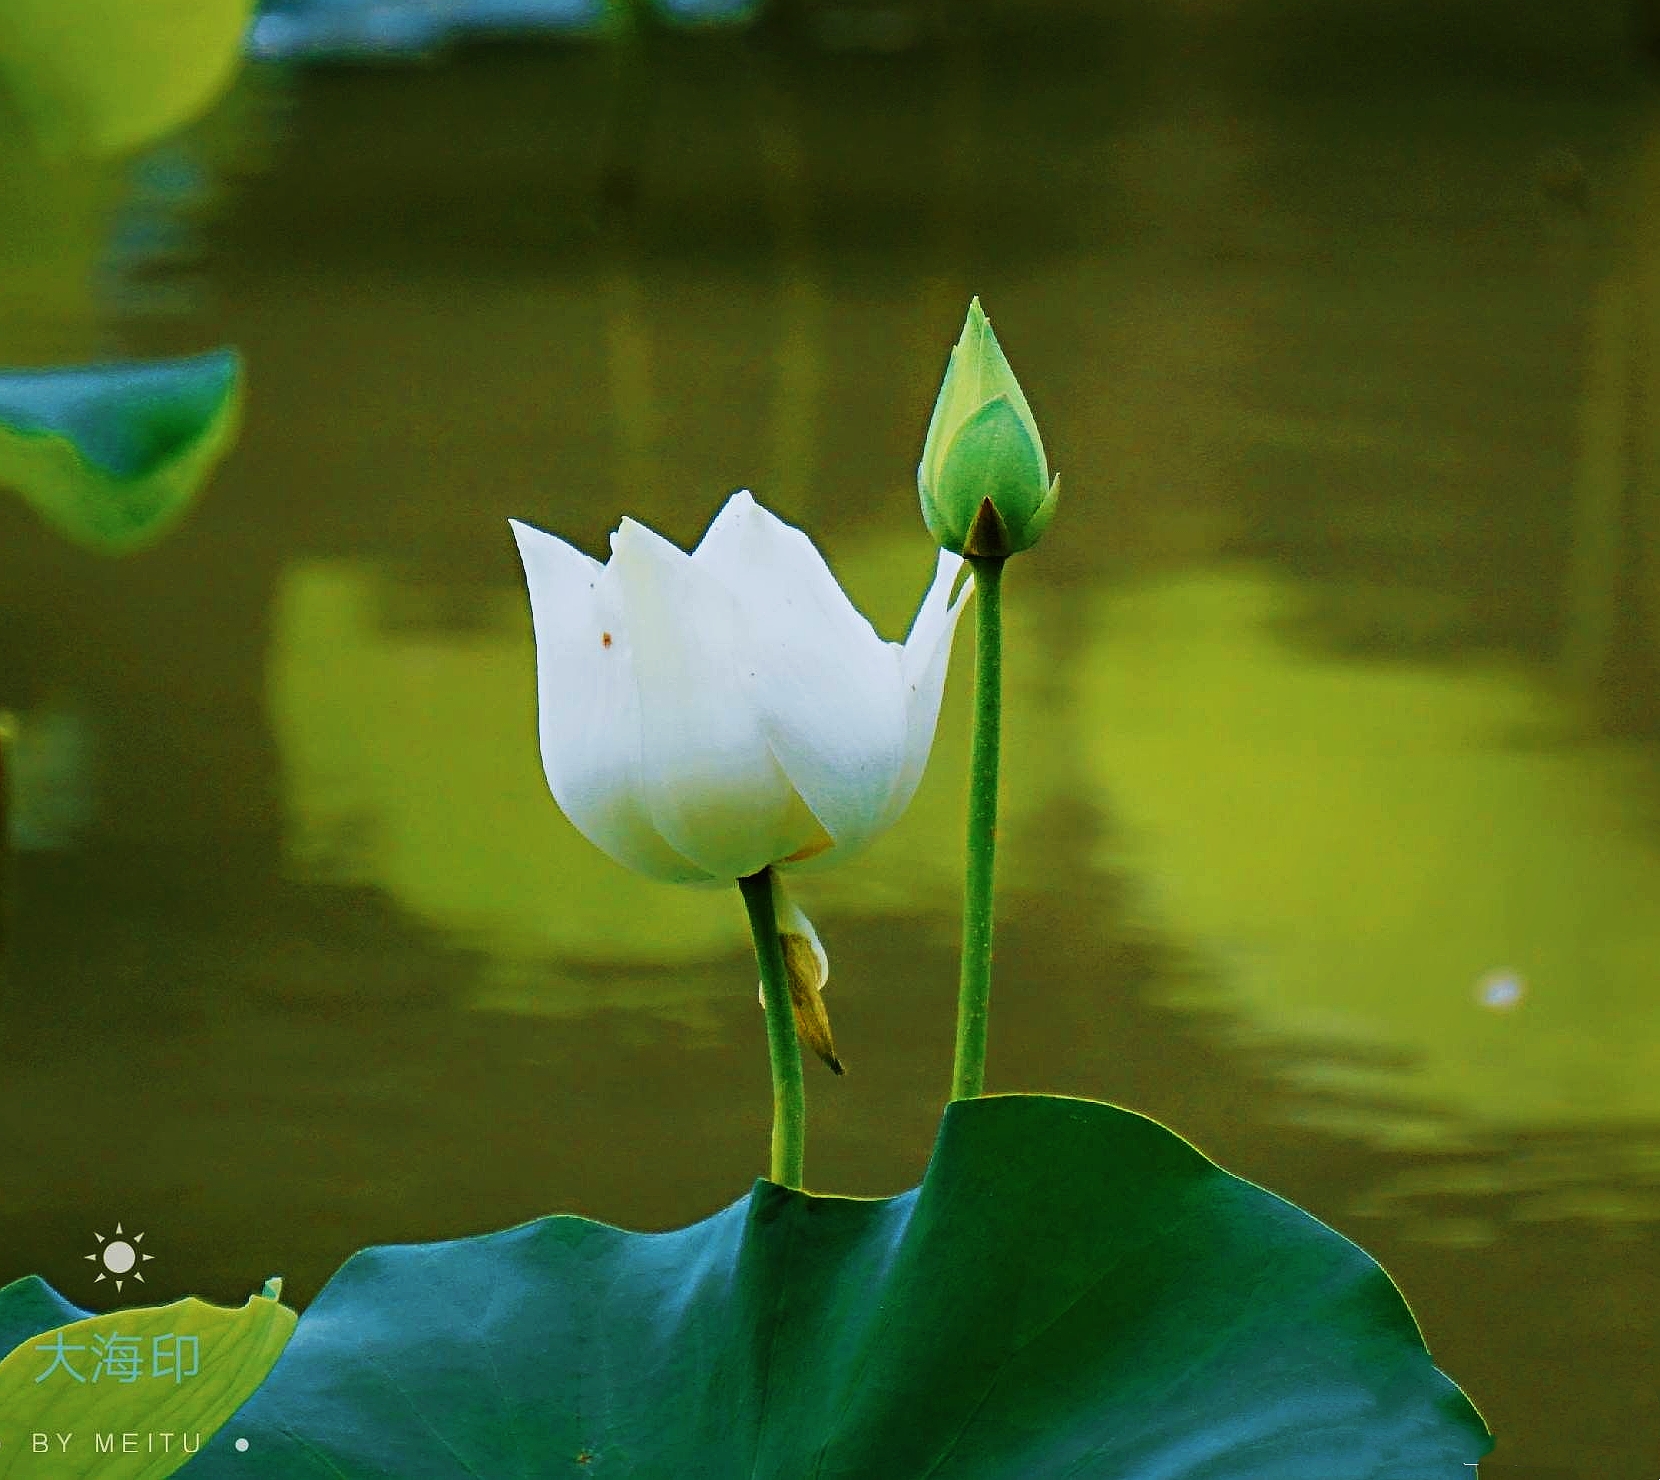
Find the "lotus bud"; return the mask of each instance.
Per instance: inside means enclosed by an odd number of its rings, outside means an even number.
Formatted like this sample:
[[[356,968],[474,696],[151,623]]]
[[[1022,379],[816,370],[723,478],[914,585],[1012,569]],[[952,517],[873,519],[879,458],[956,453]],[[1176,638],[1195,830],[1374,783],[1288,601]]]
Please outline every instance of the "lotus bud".
[[[922,510],[929,531],[942,548],[972,558],[1000,559],[1034,545],[1052,518],[1058,494],[1058,479],[1051,481],[1038,427],[1025,397],[976,297],[971,303],[962,333],[952,351],[927,433],[917,477]]]

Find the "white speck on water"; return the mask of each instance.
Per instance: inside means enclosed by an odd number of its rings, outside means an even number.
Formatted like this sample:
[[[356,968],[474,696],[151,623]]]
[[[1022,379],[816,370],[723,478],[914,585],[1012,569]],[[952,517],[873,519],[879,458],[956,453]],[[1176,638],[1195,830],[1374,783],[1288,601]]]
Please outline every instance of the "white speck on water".
[[[1506,1012],[1518,1006],[1523,998],[1525,990],[1522,980],[1515,972],[1507,970],[1494,970],[1483,976],[1477,985],[1476,998],[1481,1005],[1495,1011]]]

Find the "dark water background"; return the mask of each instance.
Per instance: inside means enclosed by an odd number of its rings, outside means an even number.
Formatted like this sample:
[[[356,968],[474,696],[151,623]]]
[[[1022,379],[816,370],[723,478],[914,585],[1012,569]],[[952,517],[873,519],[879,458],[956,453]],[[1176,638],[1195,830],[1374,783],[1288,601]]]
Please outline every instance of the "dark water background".
[[[1403,1285],[1433,1348],[1499,1433],[1498,1480],[1656,1480],[1660,1466],[1660,144],[1645,60],[1624,14],[1598,7],[1188,4],[1153,22],[1131,9],[842,12],[723,37],[648,37],[635,47],[479,47],[409,70],[249,70],[208,119],[131,165],[89,170],[0,154],[0,344],[12,364],[241,345],[251,385],[242,443],[186,524],[152,552],[114,562],[71,549],[14,504],[0,505],[0,706],[13,716],[14,821],[0,1019],[0,1279],[31,1271],[98,1308],[84,1255],[117,1220],[147,1233],[149,1296],[240,1300],[276,1271],[301,1303],[361,1244],[481,1232],[561,1209],[647,1229],[691,1221],[738,1197],[764,1165],[768,1107],[764,1040],[738,899],[638,881],[583,844],[547,799],[534,746],[532,649],[507,516],[527,517],[596,550],[624,511],[687,544],[737,485],[809,528],[858,602],[898,636],[932,566],[911,477],[940,368],[970,292],[981,293],[1037,410],[1065,499],[1049,540],[1012,572],[1003,887],[990,1085],[1105,1097],[1144,1110],[1363,1243]],[[949,1077],[968,673],[961,643],[930,773],[906,821],[864,860],[800,884],[833,958],[830,999],[849,1078],[810,1075],[809,1182],[820,1190],[890,1194],[920,1176]]]

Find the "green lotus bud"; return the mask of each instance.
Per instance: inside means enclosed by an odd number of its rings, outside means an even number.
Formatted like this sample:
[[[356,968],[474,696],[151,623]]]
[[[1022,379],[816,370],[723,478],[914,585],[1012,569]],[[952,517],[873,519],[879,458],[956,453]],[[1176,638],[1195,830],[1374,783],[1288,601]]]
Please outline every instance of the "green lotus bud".
[[[943,548],[969,557],[1002,558],[1032,546],[1053,516],[1058,494],[1058,478],[1052,482],[1036,421],[976,297],[971,303],[962,333],[952,351],[927,433],[917,479],[923,514],[929,531]]]

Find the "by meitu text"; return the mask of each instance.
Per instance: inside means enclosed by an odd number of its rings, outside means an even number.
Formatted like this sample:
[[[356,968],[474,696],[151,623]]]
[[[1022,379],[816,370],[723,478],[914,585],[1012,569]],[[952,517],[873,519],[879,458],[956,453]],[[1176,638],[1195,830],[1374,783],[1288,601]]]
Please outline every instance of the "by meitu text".
[[[190,1454],[201,1450],[202,1432],[147,1431],[98,1431],[80,1434],[35,1431],[30,1434],[29,1452],[38,1455],[64,1456],[76,1452],[108,1455],[149,1453],[160,1454],[179,1452]]]

